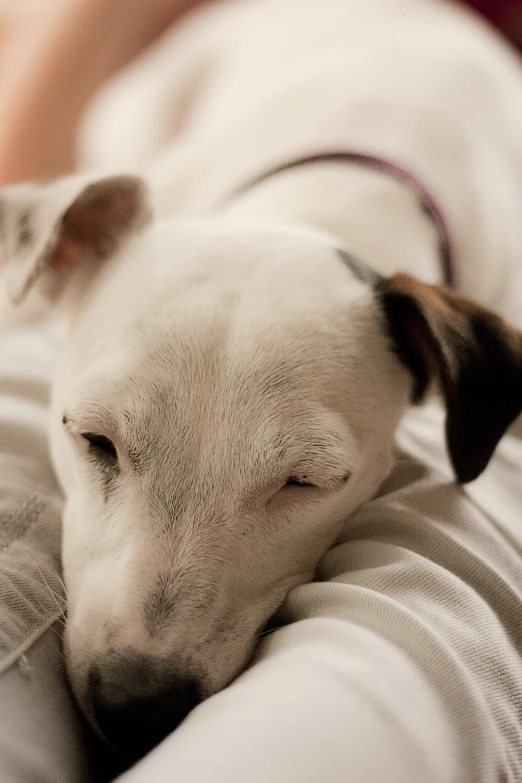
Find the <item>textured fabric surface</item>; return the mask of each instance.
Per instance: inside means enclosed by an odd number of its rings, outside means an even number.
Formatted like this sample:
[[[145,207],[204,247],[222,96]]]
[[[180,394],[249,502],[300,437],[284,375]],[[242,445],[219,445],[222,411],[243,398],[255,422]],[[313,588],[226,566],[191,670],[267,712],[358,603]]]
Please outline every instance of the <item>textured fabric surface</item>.
[[[321,562],[319,583],[302,586],[291,593],[279,619],[288,624],[265,639],[254,665],[230,687],[197,708],[174,734],[121,779],[121,783],[188,781],[192,783],[298,783],[419,783],[508,783],[522,780],[522,441],[506,436],[487,474],[465,490],[453,484],[442,439],[442,413],[436,405],[412,413],[400,432],[401,455],[378,498],[362,507],[346,524],[343,537]]]
[[[60,574],[60,525],[62,501],[52,473],[48,454],[47,431],[49,377],[55,358],[53,347],[56,337],[54,331],[33,328],[2,336],[0,346],[0,782],[5,783],[28,783],[35,781],[74,783],[87,780],[88,770],[81,724],[66,684],[60,635],[64,604],[64,593]]]

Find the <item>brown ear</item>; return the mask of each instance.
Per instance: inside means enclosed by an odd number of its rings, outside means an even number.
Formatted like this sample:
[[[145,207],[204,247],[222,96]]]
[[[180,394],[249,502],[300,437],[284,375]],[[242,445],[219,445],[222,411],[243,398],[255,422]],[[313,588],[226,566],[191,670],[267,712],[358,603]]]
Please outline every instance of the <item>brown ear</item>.
[[[102,260],[112,255],[129,235],[143,227],[150,219],[145,182],[136,176],[123,175],[100,178],[88,175],[78,175],[40,184],[24,183],[7,187],[0,191],[0,248],[8,291],[12,302],[17,305],[23,300],[38,278],[49,273],[65,278],[66,272],[88,259]]]
[[[424,284],[402,273],[381,281],[377,287],[396,352],[414,376],[413,400],[420,401],[431,379],[437,379],[444,397],[447,411],[446,434],[448,449],[457,478],[461,482],[472,481],[485,469],[501,437],[522,409],[522,334],[493,312],[442,287]]]

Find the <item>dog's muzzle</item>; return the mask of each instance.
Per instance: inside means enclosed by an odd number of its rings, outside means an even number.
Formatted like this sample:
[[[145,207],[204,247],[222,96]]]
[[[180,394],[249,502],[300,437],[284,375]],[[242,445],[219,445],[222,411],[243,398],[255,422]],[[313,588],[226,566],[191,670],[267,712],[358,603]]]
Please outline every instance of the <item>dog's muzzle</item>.
[[[198,681],[194,676],[183,673],[176,673],[174,667],[155,658],[139,655],[132,651],[113,651],[106,655],[101,663],[91,670],[89,677],[91,698],[97,725],[108,741],[136,759],[144,755],[175,729],[194,707],[202,700]]]

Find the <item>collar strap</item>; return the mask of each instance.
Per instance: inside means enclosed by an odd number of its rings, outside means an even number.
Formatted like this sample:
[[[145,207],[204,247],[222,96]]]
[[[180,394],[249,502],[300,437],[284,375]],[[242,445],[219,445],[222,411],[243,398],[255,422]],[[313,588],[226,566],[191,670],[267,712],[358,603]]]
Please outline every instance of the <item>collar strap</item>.
[[[419,179],[395,163],[379,157],[362,153],[352,152],[332,152],[330,153],[320,153],[299,158],[281,165],[253,178],[237,190],[235,196],[243,193],[275,175],[305,165],[317,163],[348,163],[367,166],[388,174],[406,185],[417,195],[421,206],[431,219],[438,233],[439,241],[439,252],[445,284],[451,287],[455,283],[453,250],[448,225],[443,213],[435,199]]]

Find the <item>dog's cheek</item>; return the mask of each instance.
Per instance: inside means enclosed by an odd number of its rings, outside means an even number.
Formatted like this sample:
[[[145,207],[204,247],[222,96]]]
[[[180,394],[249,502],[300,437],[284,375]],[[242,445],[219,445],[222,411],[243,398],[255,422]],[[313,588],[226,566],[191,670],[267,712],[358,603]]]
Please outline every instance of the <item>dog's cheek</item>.
[[[101,543],[101,536],[98,529],[103,527],[103,519],[91,519],[93,504],[89,505],[82,502],[82,495],[73,493],[67,500],[64,511],[63,522],[62,559],[64,578],[68,593],[68,603],[70,607],[74,606],[82,579],[87,566],[95,558]]]

